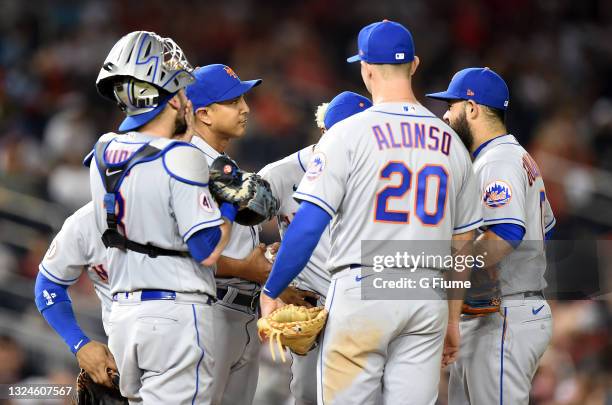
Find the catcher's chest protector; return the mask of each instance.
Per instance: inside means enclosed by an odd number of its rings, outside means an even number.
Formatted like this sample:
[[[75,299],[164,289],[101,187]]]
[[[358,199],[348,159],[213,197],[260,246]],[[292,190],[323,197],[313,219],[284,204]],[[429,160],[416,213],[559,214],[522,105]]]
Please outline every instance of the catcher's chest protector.
[[[128,158],[117,163],[108,162],[106,156],[106,150],[111,141],[107,142],[98,142],[95,147],[94,151],[94,155],[97,165],[106,193],[104,197],[104,204],[106,212],[106,220],[108,228],[102,235],[102,241],[107,248],[111,247],[126,250],[130,250],[145,254],[151,257],[164,256],[190,256],[187,252],[166,249],[151,245],[145,245],[129,240],[117,230],[117,216],[115,212],[116,203],[119,197],[119,189],[123,181],[131,169],[138,164],[152,161],[161,157],[176,144],[171,144],[165,148],[161,149],[146,143],[135,152]]]

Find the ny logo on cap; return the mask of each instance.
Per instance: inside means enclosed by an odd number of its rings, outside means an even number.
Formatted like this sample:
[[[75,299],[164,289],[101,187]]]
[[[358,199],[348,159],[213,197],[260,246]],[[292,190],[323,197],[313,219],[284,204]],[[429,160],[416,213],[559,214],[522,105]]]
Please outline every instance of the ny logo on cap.
[[[238,79],[238,78],[237,74],[233,71],[233,69],[228,66],[225,66],[224,69],[228,75],[236,79]]]
[[[467,96],[474,96],[475,94],[471,89],[467,89]]]

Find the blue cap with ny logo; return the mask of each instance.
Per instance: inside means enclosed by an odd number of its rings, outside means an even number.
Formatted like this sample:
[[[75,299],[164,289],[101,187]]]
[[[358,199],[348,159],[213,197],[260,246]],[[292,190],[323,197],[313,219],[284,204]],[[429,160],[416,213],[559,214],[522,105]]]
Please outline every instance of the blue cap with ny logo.
[[[414,60],[415,53],[413,39],[409,30],[399,23],[387,20],[380,22],[373,23],[365,27],[359,32],[358,39],[358,54],[347,59],[349,63],[358,61],[362,61],[373,64],[399,64],[408,63]]]
[[[427,97],[446,101],[451,100],[472,100],[478,104],[502,110],[507,110],[509,103],[509,90],[504,80],[499,75],[486,66],[485,68],[466,68],[456,73],[453,77],[446,91],[427,94]]]

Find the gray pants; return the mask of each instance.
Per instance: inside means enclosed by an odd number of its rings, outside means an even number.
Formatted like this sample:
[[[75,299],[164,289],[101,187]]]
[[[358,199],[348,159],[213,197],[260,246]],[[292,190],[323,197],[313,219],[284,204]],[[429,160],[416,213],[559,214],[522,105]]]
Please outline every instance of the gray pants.
[[[437,400],[443,342],[447,326],[448,308],[446,300],[439,299],[425,300],[364,300],[361,296],[361,283],[355,277],[355,273],[347,270],[334,274],[325,304],[329,314],[321,345],[321,350],[317,367],[318,405],[365,405],[369,404],[400,405],[406,404],[433,405]]]
[[[320,351],[320,339],[318,339],[317,345],[305,355],[300,355],[290,352],[292,357],[291,370],[290,391],[295,400],[295,405],[316,405],[317,401],[317,363]],[[322,296],[318,298],[317,306],[325,306],[325,297]]]
[[[120,300],[113,305],[109,321],[110,326],[109,347],[115,358],[120,374],[120,390],[130,403],[148,405],[167,404],[186,405],[211,403],[212,370],[214,361],[211,352],[213,336],[213,311],[210,305],[205,304],[207,296],[192,294],[177,294],[177,301],[158,300],[140,302],[139,293],[131,293],[127,298],[121,294]]]
[[[215,365],[213,371],[213,405],[250,405],[253,401],[257,385],[259,369],[259,357],[260,343],[257,332],[257,324],[258,314],[245,307],[236,305],[228,305],[220,300],[213,305],[215,327],[214,342]]]
[[[552,335],[552,320],[550,308],[545,300],[537,298],[502,300],[501,312],[479,317],[463,317],[460,324],[461,336],[461,345],[458,360],[451,367],[449,386],[449,405],[501,405],[505,404],[528,405],[532,379],[536,371],[539,360],[547,347]]]

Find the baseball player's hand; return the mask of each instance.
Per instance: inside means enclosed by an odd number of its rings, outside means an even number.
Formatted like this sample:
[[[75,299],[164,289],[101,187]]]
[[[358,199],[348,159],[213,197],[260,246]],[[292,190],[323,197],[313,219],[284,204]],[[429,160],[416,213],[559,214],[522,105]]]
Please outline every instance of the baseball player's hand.
[[[101,384],[110,387],[114,387],[107,371],[107,367],[117,372],[117,366],[113,356],[107,346],[99,342],[91,341],[79,349],[76,354],[79,367],[87,371],[95,383]]]
[[[212,266],[217,262],[228,243],[231,235],[231,231],[232,225],[230,222],[226,221],[220,225],[221,237],[217,245],[209,257],[208,257],[201,262],[203,266]]]
[[[186,142],[191,142],[192,137],[195,135],[194,113],[192,104],[189,100],[185,106],[185,120],[187,127],[185,133],[174,138]]]
[[[292,304],[300,306],[304,306],[310,308],[313,306],[304,299],[308,298],[313,298],[318,300],[319,296],[315,293],[310,291],[298,289],[292,286],[287,287],[279,297],[284,304]]]
[[[444,345],[442,360],[442,368],[446,367],[452,363],[456,360],[459,352],[460,343],[460,339],[459,324],[456,322],[450,322],[447,327],[447,330],[445,338]]]
[[[248,274],[243,277],[250,281],[253,281],[263,285],[266,281],[272,268],[272,264],[265,256],[267,248],[265,244],[259,244],[246,258]]]
[[[261,317],[264,318],[277,309],[285,305],[280,299],[273,299],[267,295],[262,291],[260,298],[260,303]]]

